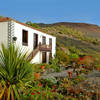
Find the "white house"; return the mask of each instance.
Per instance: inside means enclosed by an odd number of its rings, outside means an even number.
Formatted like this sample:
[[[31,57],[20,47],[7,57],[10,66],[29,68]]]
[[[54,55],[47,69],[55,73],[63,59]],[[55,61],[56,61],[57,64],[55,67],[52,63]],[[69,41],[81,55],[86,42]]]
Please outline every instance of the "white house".
[[[33,58],[32,59],[32,63],[48,63],[51,56],[53,59],[56,52],[56,37],[53,36],[45,33],[30,26],[15,20],[7,17],[8,18],[0,18],[0,48],[1,50],[1,46],[2,42],[5,46],[7,46],[12,43],[14,43],[20,47],[21,47],[26,51],[28,51],[29,57]]]

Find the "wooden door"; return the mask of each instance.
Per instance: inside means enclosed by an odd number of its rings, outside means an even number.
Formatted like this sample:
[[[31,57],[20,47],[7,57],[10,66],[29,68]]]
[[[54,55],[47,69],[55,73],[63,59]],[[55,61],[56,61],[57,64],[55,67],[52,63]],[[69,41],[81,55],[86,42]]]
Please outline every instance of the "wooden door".
[[[46,63],[47,56],[46,58],[47,55],[46,52],[42,52],[42,63]]]

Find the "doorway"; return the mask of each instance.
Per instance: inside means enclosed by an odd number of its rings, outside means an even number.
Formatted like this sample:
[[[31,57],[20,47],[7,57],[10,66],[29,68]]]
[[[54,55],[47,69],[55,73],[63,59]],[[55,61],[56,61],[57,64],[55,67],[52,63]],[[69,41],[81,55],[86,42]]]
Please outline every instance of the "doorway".
[[[42,52],[42,63],[46,63],[47,59],[47,53],[46,52]]]

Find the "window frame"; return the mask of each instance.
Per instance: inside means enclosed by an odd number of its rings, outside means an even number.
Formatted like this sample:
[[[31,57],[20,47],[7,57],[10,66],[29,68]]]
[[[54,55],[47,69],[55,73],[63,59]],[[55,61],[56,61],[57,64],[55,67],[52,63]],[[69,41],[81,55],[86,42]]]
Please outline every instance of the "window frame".
[[[52,38],[49,38],[49,45],[53,46],[52,45]]]
[[[42,36],[42,45],[46,45],[46,36]]]
[[[28,31],[24,29],[22,31],[22,45],[27,46],[28,46]],[[26,35],[24,38],[24,31],[26,34]],[[26,37],[26,40],[24,40],[25,38]],[[25,43],[25,41],[26,41],[26,42]]]

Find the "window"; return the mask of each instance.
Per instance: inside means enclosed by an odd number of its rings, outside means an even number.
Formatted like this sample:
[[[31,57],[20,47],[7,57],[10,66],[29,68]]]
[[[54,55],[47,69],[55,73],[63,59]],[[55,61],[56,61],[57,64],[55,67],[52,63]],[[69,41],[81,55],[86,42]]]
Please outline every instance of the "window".
[[[52,49],[52,38],[49,38],[49,45]]]
[[[24,30],[22,30],[22,44],[26,46],[28,46],[28,31]]]
[[[46,43],[46,37],[44,35],[42,38],[42,44],[45,45]]]
[[[35,50],[38,46],[38,34],[34,33],[34,44],[33,42],[34,46],[34,48]]]
[[[50,37],[49,41],[49,45],[53,46],[52,45],[52,39]]]

